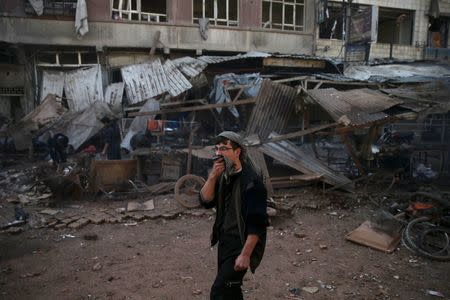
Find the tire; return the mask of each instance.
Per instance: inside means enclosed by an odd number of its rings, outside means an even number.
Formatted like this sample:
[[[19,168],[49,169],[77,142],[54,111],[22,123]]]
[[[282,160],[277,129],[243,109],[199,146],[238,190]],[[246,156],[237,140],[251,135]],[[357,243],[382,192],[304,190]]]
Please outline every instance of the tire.
[[[418,243],[420,238],[414,236],[413,230],[415,226],[421,223],[425,223],[431,220],[427,217],[420,217],[409,222],[405,229],[403,233],[403,238],[406,245],[410,250],[412,250],[418,254],[431,259],[441,261],[450,261],[450,250],[447,245],[446,249],[440,250],[438,254],[446,252],[446,254],[441,255],[430,253],[424,249]],[[429,229],[425,229],[422,233],[426,234]],[[431,225],[430,226],[435,228],[433,224],[427,223]]]
[[[174,189],[175,191],[175,198],[182,206],[190,209],[192,208],[196,208],[200,206],[199,198],[199,194],[200,190],[206,182],[204,178],[192,174],[188,174],[183,176],[177,181]]]

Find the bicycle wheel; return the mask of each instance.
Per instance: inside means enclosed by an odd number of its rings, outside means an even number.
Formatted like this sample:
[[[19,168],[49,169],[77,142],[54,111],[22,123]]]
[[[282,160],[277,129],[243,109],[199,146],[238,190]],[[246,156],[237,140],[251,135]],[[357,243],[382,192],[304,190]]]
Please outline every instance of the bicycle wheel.
[[[196,208],[200,206],[199,197],[199,193],[205,182],[205,179],[199,176],[189,174],[181,177],[177,182],[175,186],[175,199],[183,206],[187,208]]]

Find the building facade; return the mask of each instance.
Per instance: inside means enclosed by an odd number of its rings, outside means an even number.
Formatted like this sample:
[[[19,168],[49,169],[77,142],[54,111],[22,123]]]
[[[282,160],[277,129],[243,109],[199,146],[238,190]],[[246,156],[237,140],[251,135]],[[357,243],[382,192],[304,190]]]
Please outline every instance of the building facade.
[[[94,65],[102,66],[104,86],[116,81],[117,71],[120,67],[147,61],[149,51],[168,57],[193,56],[204,54],[225,53],[233,54],[252,51],[320,56],[341,60],[345,58],[345,24],[348,19],[369,12],[370,22],[363,26],[370,34],[363,39],[370,47],[370,58],[423,59],[427,56],[437,58],[446,57],[449,31],[447,16],[450,16],[450,0],[353,0],[350,6],[348,1],[298,0],[85,0],[87,10],[88,32],[82,36],[77,35],[74,22],[78,3],[85,1],[69,0],[2,0],[0,6],[0,112],[16,120],[33,109],[45,96],[42,90],[43,73],[48,72],[57,77],[59,73]],[[434,20],[435,32],[439,32],[439,42],[436,46],[436,35],[428,29]],[[434,8],[437,4],[438,12]]]

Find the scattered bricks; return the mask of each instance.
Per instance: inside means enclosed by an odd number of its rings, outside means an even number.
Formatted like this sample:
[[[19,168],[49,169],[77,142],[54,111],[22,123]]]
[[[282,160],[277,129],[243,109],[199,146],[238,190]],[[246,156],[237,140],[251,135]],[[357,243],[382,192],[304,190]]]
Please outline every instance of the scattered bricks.
[[[126,215],[129,215],[133,220],[137,221],[141,221],[147,218],[146,217],[146,216],[140,213],[130,213]]]
[[[68,225],[65,223],[59,223],[61,224],[57,224],[53,227],[56,229],[61,229],[66,227]]]
[[[95,214],[87,217],[90,221],[91,223],[96,224],[101,224],[105,222],[108,216],[106,214],[102,213],[100,214]]]
[[[83,218],[80,219],[75,222],[69,224],[68,227],[74,229],[78,229],[90,223],[89,219]]]
[[[53,227],[59,223],[59,221],[57,220],[53,220],[49,222],[46,226],[51,228],[52,227]]]
[[[178,215],[178,213],[165,213],[161,215],[162,218],[168,220],[175,219]]]
[[[193,211],[189,212],[190,215],[196,217],[201,217],[205,215],[205,212],[203,211]]]
[[[151,220],[154,220],[160,218],[162,215],[160,213],[152,212],[146,212],[144,213],[147,218]]]

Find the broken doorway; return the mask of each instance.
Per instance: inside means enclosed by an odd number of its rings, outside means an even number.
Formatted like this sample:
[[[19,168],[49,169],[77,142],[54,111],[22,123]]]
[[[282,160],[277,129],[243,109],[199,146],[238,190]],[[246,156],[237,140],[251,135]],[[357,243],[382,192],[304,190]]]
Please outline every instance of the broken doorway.
[[[381,43],[408,45],[412,44],[413,29],[414,11],[410,10],[404,10],[388,8],[379,8],[378,33],[378,42]]]

